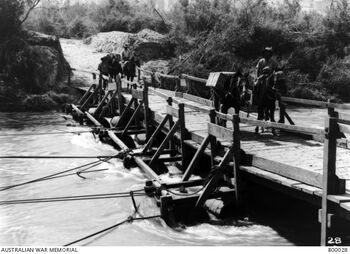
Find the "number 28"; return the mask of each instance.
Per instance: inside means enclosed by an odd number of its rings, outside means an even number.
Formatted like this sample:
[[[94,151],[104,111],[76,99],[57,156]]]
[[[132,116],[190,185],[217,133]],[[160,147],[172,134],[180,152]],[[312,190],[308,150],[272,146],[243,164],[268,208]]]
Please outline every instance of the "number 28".
[[[328,239],[327,243],[330,244],[341,244],[342,242],[340,237],[328,237]]]

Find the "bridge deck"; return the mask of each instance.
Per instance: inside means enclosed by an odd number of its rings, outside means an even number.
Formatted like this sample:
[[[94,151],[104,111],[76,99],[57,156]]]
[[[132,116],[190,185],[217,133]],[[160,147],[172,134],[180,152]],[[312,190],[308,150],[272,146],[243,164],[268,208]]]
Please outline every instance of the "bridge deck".
[[[273,136],[270,131],[256,135],[254,132],[255,127],[240,123],[240,127],[242,135],[241,140],[241,147],[247,153],[252,155],[256,158],[261,158],[268,161],[275,161],[280,164],[295,167],[322,174],[323,168],[323,143],[313,140],[308,140],[304,138],[284,133],[281,133],[277,136]],[[192,141],[192,146],[198,146],[207,134],[207,125],[209,121],[209,115],[196,110],[185,107],[185,117],[186,129],[190,132]],[[289,178],[283,177],[273,173],[262,170],[256,167],[242,167],[242,170],[274,181],[314,195],[321,196],[322,192],[320,188],[314,187]],[[350,180],[350,150],[345,148],[337,147],[337,174],[339,178]],[[156,94],[150,89],[149,98],[149,106],[152,111],[159,116],[164,117],[166,113],[166,107],[167,103],[165,98]],[[161,89],[159,91],[165,95],[175,98],[177,102],[190,103],[194,105],[203,107],[204,105],[175,96],[175,92]],[[131,95],[125,93],[124,96],[128,102],[131,98]],[[347,181],[347,191],[350,195],[350,181]],[[232,129],[232,125],[228,120],[227,127]],[[159,117],[156,119],[158,123],[163,119]],[[219,140],[222,144],[226,144],[225,140]]]

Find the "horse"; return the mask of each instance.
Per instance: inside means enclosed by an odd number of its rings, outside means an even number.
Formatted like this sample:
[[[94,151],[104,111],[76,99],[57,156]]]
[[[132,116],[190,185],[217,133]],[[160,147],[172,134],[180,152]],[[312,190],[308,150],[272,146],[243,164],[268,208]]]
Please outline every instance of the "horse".
[[[138,61],[135,61],[135,58],[133,57],[132,56],[130,60],[125,62],[122,69],[123,70],[123,74],[126,76],[128,81],[133,82],[134,78],[136,75],[136,66],[139,66]],[[129,82],[127,85],[127,90],[129,90]]]
[[[247,77],[248,79],[249,74],[242,75],[240,71],[237,71],[235,74],[225,81],[223,89],[224,90],[214,89],[214,98],[215,96],[214,102],[216,110],[218,110],[222,113],[227,114],[229,108],[234,108],[236,114],[239,114],[241,107],[247,105],[249,98],[250,98],[247,90],[245,86],[248,82]],[[223,120],[219,122],[220,125],[225,126],[227,122]]]
[[[122,67],[120,63],[120,55],[118,54],[116,55],[114,55],[111,62],[109,66],[109,75],[110,79],[117,81],[116,80],[116,76],[120,73],[122,73]]]

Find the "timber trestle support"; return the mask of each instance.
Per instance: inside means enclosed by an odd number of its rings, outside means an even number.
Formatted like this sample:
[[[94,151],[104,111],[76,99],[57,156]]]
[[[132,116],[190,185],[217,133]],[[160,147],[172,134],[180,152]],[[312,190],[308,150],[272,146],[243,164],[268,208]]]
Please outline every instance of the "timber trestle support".
[[[146,174],[149,179],[146,183],[145,190],[151,196],[155,198],[163,217],[169,225],[175,226],[178,221],[191,221],[195,212],[204,210],[205,204],[208,199],[231,201],[238,200],[238,174],[235,168],[239,166],[239,144],[239,117],[234,115],[236,131],[225,129],[224,134],[221,133],[223,128],[215,124],[215,109],[210,110],[209,117],[212,121],[208,126],[208,136],[203,142],[193,158],[189,158],[186,152],[186,142],[190,137],[185,125],[185,109],[187,105],[177,101],[174,105],[172,97],[163,98],[167,101],[166,112],[161,122],[157,124],[154,119],[154,114],[149,107],[149,98],[148,84],[144,82],[141,89],[137,86],[132,87],[130,100],[124,105],[125,100],[122,94],[122,82],[116,82],[116,89],[107,91],[101,96],[103,89],[103,80],[98,86],[92,85],[79,102],[77,106],[72,105],[74,111],[79,115],[95,126],[94,132],[99,134],[102,139],[108,138],[123,151],[118,158],[124,158],[124,166],[128,168],[135,164]],[[184,174],[181,180],[175,183],[168,183],[162,180],[157,169],[159,163],[168,166],[175,163]],[[206,150],[210,150],[211,169],[205,178],[192,180],[191,177],[194,171],[201,171],[199,163]],[[133,146],[127,145],[126,138],[141,134],[145,134],[145,143],[142,148],[137,151],[132,150]],[[219,137],[229,141],[236,140],[233,145],[227,148],[220,162],[217,162],[218,152],[217,146]],[[112,115],[119,115],[119,121],[111,128],[104,127],[101,121],[107,108]],[[189,208],[193,211],[188,214]],[[194,108],[188,105],[192,110]]]
[[[350,200],[345,188],[345,180],[338,177],[336,173],[336,161],[338,144],[345,134],[350,134],[350,114],[335,109],[349,110],[350,106],[332,103],[285,97],[279,98],[280,118],[279,123],[256,120],[253,113],[251,117],[242,110],[240,114],[226,114],[215,111],[213,99],[208,100],[197,95],[202,92],[210,92],[209,87],[204,86],[207,80],[186,75],[174,76],[138,69],[137,81],[133,82],[117,79],[115,90],[105,90],[106,78],[100,75],[98,84],[92,84],[75,106],[71,105],[73,118],[81,123],[93,124],[95,131],[103,141],[109,142],[121,150],[119,159],[124,159],[124,167],[129,168],[135,166],[139,167],[147,177],[145,188],[146,193],[155,200],[160,209],[162,216],[170,226],[175,226],[179,220],[192,223],[203,210],[210,210],[208,204],[214,201],[232,205],[233,209],[239,209],[244,204],[243,191],[243,179],[269,187],[272,180],[277,191],[287,191],[291,197],[303,196],[315,200],[317,194],[320,201],[319,220],[321,224],[321,245],[327,245],[336,216],[347,211],[340,210],[343,206],[350,211],[350,207],[346,205]],[[253,153],[246,154],[241,148],[247,149],[247,135],[255,126],[279,130],[284,135],[308,137],[323,144],[323,174],[259,156]],[[286,111],[287,103],[303,103],[310,106],[326,107],[329,111],[324,128],[296,125]],[[169,171],[175,167],[179,170],[177,174],[181,175],[176,182],[170,182],[162,175],[168,171],[160,170],[161,166]],[[116,119],[115,123],[109,122],[111,126],[106,126],[106,120],[109,116]],[[131,85],[131,90],[125,91],[125,84]],[[257,142],[251,139],[260,135],[250,136],[248,142]],[[201,122],[197,123],[193,117],[198,115]],[[224,120],[228,127],[217,125]],[[136,150],[134,141],[140,144]],[[350,220],[350,212],[344,215]],[[162,89],[168,87],[176,91]],[[148,75],[141,76],[141,72]]]

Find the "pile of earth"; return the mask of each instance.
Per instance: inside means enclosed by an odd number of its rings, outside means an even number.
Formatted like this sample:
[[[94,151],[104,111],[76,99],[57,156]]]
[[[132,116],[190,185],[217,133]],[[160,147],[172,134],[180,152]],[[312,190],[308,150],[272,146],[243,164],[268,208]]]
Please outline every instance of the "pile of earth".
[[[101,33],[99,33],[84,40],[84,42],[95,48],[97,52],[112,53],[121,53],[123,49],[123,45],[125,44],[129,45],[129,47],[142,62],[146,62],[152,60],[164,59],[168,59],[174,55],[173,49],[166,36],[158,33],[149,29],[145,29],[135,34],[117,31]]]

